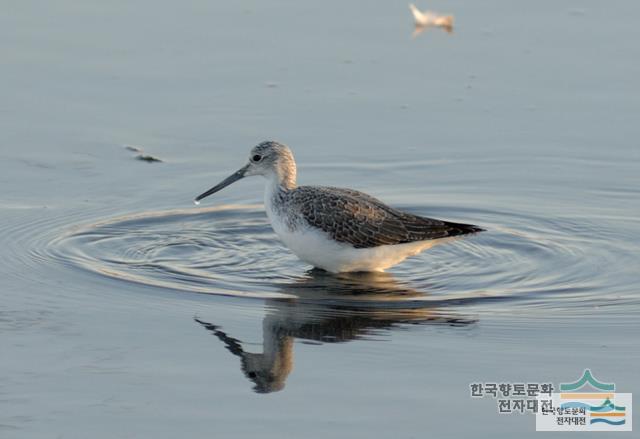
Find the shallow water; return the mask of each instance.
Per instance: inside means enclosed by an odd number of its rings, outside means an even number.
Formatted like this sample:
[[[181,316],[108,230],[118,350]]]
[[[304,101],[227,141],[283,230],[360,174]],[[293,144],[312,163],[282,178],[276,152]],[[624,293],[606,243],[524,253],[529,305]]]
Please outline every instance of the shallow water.
[[[0,435],[10,437],[174,437],[178,435],[226,437],[385,437],[497,435],[535,435],[532,415],[497,415],[494,401],[469,398],[470,382],[566,382],[575,380],[586,367],[624,392],[638,392],[640,284],[640,129],[634,119],[640,113],[638,5],[621,1],[613,11],[596,2],[568,2],[556,10],[546,4],[442,2],[428,6],[457,16],[453,35],[432,29],[414,38],[405,2],[329,4],[249,3],[242,5],[192,1],[177,6],[58,2],[54,6],[23,2],[7,6],[0,30],[5,63],[0,76],[6,86],[0,121],[4,139],[0,148],[0,260],[1,288]],[[289,144],[297,157],[300,183],[356,187],[415,214],[481,225],[487,232],[438,246],[381,274],[327,275],[301,262],[277,241],[263,212],[261,179],[244,179],[195,207],[192,198],[241,166],[251,145],[270,137]],[[164,162],[147,164],[122,146],[134,145]]]

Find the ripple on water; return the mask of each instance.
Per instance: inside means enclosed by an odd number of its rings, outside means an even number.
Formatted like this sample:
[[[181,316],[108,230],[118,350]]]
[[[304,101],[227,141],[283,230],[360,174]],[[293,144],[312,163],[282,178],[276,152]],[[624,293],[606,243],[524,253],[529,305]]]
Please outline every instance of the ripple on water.
[[[389,305],[394,302],[440,305],[457,305],[526,299],[529,305],[547,307],[576,307],[598,303],[598,299],[625,282],[616,261],[621,251],[599,223],[596,227],[584,221],[538,218],[511,213],[469,209],[455,214],[463,218],[475,218],[490,231],[430,249],[383,274],[349,274],[335,276],[313,271],[282,246],[272,231],[261,206],[230,205],[214,208],[145,212],[72,227],[52,239],[35,241],[30,253],[35,259],[50,260],[123,281],[188,292],[264,298],[293,297],[310,300],[369,301]],[[429,210],[430,216],[451,217],[453,209],[444,207]],[[418,214],[421,208],[408,208]]]

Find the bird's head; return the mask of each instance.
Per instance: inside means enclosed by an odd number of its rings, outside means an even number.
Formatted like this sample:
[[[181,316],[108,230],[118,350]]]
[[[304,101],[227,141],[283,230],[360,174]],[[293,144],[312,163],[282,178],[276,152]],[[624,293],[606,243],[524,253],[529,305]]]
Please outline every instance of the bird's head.
[[[286,145],[273,141],[264,141],[251,149],[249,156],[248,163],[237,171],[207,191],[196,197],[195,202],[197,203],[204,198],[217,192],[235,182],[245,177],[255,175],[261,175],[278,183],[287,188],[295,187],[296,171],[295,161],[291,150]]]

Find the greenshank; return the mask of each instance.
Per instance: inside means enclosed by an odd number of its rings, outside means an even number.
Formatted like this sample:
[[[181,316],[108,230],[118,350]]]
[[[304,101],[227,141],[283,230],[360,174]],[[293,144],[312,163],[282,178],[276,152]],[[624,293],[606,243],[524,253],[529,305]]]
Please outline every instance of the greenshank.
[[[247,176],[260,175],[266,178],[264,202],[267,215],[275,232],[285,245],[302,260],[316,267],[332,272],[382,271],[422,251],[451,238],[482,231],[480,227],[428,218],[397,210],[366,194],[355,190],[332,187],[312,186],[296,186],[296,166],[292,152],[286,145],[273,141],[264,141],[251,150],[248,163],[230,176],[195,199],[196,204],[206,197]]]

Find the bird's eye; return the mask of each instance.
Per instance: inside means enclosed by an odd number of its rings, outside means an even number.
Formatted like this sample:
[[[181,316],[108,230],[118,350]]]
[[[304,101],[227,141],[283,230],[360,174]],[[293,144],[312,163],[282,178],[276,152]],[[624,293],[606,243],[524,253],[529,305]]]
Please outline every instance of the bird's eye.
[[[252,157],[252,161],[257,162],[259,162],[262,158],[262,156],[258,154],[257,154]]]

